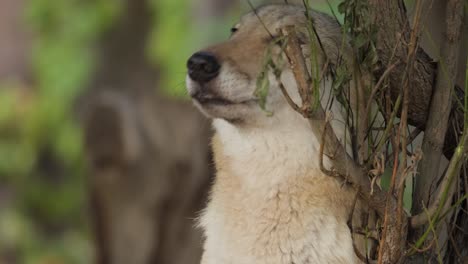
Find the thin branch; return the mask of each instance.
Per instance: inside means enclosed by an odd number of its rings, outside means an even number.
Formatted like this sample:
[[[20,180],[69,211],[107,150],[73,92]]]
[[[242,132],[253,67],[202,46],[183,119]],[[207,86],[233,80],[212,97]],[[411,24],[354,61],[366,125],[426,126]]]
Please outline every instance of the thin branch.
[[[369,126],[368,118],[370,114],[366,110],[365,102],[368,102],[367,97],[365,92],[366,88],[363,80],[364,78],[358,63],[355,58],[353,67],[354,69],[354,74],[353,79],[355,87],[356,97],[356,127],[355,134],[356,132],[357,150],[357,155],[356,159],[361,165],[367,157],[368,153],[365,144],[366,137]]]
[[[326,142],[326,135],[327,127],[329,124],[329,120],[326,118],[324,126],[322,135],[321,137],[321,141],[319,151],[319,164],[320,170],[326,174],[326,175],[335,177],[340,176],[335,172],[334,172],[331,170],[326,169],[323,163],[324,151],[325,146]],[[353,205],[353,210],[351,211],[354,211],[354,207]]]
[[[280,77],[276,72],[274,73],[277,83],[278,81],[279,87],[288,104],[297,112],[301,114],[302,114],[302,112],[300,108],[292,99],[289,95],[281,81]]]
[[[433,235],[433,240],[435,245],[435,249],[437,253],[437,259],[439,263],[439,264],[443,264],[442,261],[440,253],[441,250],[438,241],[439,239],[433,223],[431,222],[429,222],[429,229],[432,231]],[[425,213],[428,215],[427,209],[425,207]]]
[[[310,104],[311,84],[311,78],[307,69],[306,63],[303,57],[301,48],[295,31],[294,26],[289,26],[284,29],[280,30],[280,34],[282,34],[289,39],[286,44],[284,52],[288,58],[291,69],[294,75],[296,81],[298,85],[298,90],[302,100],[302,105],[303,115],[306,117],[310,117],[309,108]]]
[[[422,253],[426,252],[432,248],[434,244],[435,240],[435,238],[433,238],[429,244],[428,242],[428,245],[424,248],[421,249],[414,246],[415,245],[411,245],[410,244],[412,252],[411,250],[410,253],[409,251],[407,255],[409,255],[413,254],[412,250],[413,251],[418,253]]]
[[[366,237],[367,238],[374,240],[376,242],[380,241],[379,240],[378,235],[379,235],[377,230],[365,230],[361,228],[357,227],[354,227],[353,229],[353,233],[361,235]]]
[[[388,67],[379,79],[377,83],[369,96],[365,112],[368,113],[370,112],[370,109],[372,105],[372,103],[377,92],[380,88],[383,82],[386,78],[395,68],[399,63],[400,62],[397,62]]]
[[[423,0],[416,0],[415,14],[413,22],[413,27],[411,31],[410,39],[406,61],[406,65],[402,81],[402,96],[403,102],[402,106],[400,127],[397,133],[398,135],[394,144],[396,148],[395,153],[397,155],[401,154],[401,163],[397,156],[395,156],[394,162],[394,171],[391,182],[389,194],[394,194],[397,198],[397,202],[396,213],[387,204],[386,211],[386,215],[383,226],[384,228],[379,250],[378,259],[378,263],[396,263],[402,256],[402,250],[404,247],[406,238],[402,234],[406,232],[405,222],[402,222],[402,217],[404,216],[403,205],[404,183],[396,189],[396,182],[399,182],[401,177],[404,177],[404,173],[407,163],[406,147],[407,143],[407,128],[409,101],[409,93],[410,79],[412,76],[418,43],[418,39],[420,32],[420,22],[422,10],[422,4]],[[401,141],[402,149],[401,153],[397,153]],[[393,218],[387,215],[395,213],[398,215]]]
[[[385,203],[387,199],[386,192],[377,188],[371,193],[371,186],[367,171],[363,168],[354,163],[354,161],[347,153],[345,149],[341,144],[330,125],[326,121],[325,112],[319,103],[314,113],[302,113],[308,116],[312,132],[316,138],[325,138],[324,143],[324,150],[330,153],[334,153],[332,161],[333,165],[333,170],[358,190],[361,198],[368,203],[370,207],[376,210],[381,217],[385,214]],[[296,79],[301,96],[305,92],[309,91],[310,87],[308,81],[311,79],[308,72],[303,55],[298,42],[294,26],[290,26],[282,29],[280,33],[289,40],[286,46],[285,53],[288,58],[291,69]],[[396,201],[393,199],[389,199],[389,203],[393,206],[396,206]],[[303,106],[302,109],[306,111],[309,110]]]
[[[428,223],[430,221],[436,221],[440,213],[448,199],[449,190],[452,183],[455,178],[458,174],[463,163],[465,156],[468,152],[468,129],[466,129],[462,137],[462,140],[459,145],[456,149],[454,156],[450,161],[449,166],[440,186],[440,191],[438,194],[436,199],[431,206],[427,210],[427,215],[424,213],[411,217],[410,224],[412,228],[417,228]],[[426,238],[428,234],[428,231],[426,231],[421,238]],[[429,219],[427,216],[429,214]]]

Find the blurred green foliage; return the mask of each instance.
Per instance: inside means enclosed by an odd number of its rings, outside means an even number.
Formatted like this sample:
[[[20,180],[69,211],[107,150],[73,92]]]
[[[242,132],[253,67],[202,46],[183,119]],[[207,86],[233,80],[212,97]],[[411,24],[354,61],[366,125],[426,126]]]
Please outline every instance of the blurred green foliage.
[[[189,0],[182,0],[178,1],[168,0],[150,0],[153,10],[157,11],[154,17],[154,25],[153,30],[148,47],[149,56],[158,64],[163,72],[163,78],[161,81],[161,86],[164,91],[174,95],[183,95],[185,75],[182,65],[191,49],[188,44],[191,40],[190,31],[191,20],[190,19]]]
[[[148,52],[149,56],[156,64],[160,66],[159,70],[162,71],[162,78],[160,81],[160,86],[162,91],[172,96],[186,96],[185,86],[186,66],[186,60],[190,55],[208,44],[225,39],[229,36],[231,27],[237,18],[240,11],[238,7],[234,7],[228,16],[220,17],[197,18],[196,13],[197,4],[196,1],[186,0],[150,0],[153,9],[157,11],[154,17],[154,26],[148,46]]]
[[[90,48],[99,33],[112,23],[119,11],[114,1],[106,0],[88,1],[70,0],[64,1],[42,0],[30,0],[25,13],[25,19],[34,35],[34,41],[32,49],[32,69],[33,87],[19,87],[14,83],[1,83],[0,94],[0,183],[8,188],[13,197],[10,204],[0,212],[0,251],[12,251],[19,258],[18,263],[89,263],[91,256],[86,227],[86,219],[82,216],[86,206],[84,171],[82,149],[82,137],[73,114],[74,101],[85,86],[93,67],[93,58]]]

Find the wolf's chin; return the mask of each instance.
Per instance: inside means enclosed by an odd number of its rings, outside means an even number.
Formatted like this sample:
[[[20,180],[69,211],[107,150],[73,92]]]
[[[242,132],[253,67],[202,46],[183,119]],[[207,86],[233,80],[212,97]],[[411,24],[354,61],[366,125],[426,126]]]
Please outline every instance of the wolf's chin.
[[[257,101],[254,99],[237,103],[233,102],[226,103],[225,101],[213,101],[202,103],[195,99],[193,101],[195,106],[206,116],[211,119],[222,119],[234,124],[239,124],[244,123],[255,116],[256,108],[259,108]]]

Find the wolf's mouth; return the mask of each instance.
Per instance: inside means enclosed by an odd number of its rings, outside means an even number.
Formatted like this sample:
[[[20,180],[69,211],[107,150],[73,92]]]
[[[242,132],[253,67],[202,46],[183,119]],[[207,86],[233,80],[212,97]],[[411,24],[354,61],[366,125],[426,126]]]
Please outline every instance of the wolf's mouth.
[[[200,104],[205,105],[216,105],[220,106],[233,105],[245,104],[254,103],[258,100],[253,98],[251,99],[240,101],[234,101],[224,98],[220,96],[209,94],[196,94],[192,96],[192,98],[200,103]]]
[[[199,102],[200,104],[204,104],[221,105],[227,105],[236,104],[236,103],[230,100],[224,99],[225,98],[206,96],[194,96],[193,98]]]

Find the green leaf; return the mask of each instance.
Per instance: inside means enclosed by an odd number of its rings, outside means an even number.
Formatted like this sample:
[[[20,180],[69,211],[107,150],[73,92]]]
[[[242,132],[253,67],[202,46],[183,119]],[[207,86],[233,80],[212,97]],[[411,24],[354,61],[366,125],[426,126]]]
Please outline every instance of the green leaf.
[[[256,85],[256,89],[254,93],[254,94],[259,100],[259,105],[261,109],[266,111],[266,103],[269,91],[270,83],[268,78],[268,74],[264,71],[262,71],[257,78]]]

